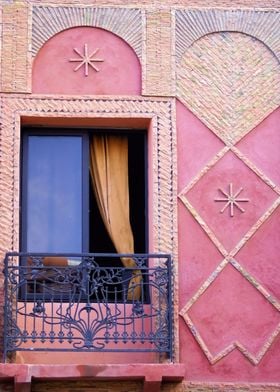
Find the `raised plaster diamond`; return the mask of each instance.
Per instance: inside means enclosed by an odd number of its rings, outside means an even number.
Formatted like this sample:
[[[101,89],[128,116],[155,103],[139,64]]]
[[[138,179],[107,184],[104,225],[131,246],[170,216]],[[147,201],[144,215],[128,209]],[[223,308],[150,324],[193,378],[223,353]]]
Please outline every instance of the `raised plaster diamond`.
[[[256,282],[256,287],[248,282],[248,279],[240,273],[238,264],[232,259],[229,264],[224,267],[220,266],[220,273],[215,277],[210,278],[214,281],[210,285],[210,279],[207,283],[207,287],[202,286],[194,296],[184,307],[180,312],[180,316],[184,319],[194,337],[202,349],[211,364],[214,364],[237,348],[251,363],[257,365],[261,360],[269,348],[278,337],[280,330],[280,324],[279,303],[272,304],[267,301],[267,294],[262,290],[258,290],[258,283]],[[258,317],[261,312],[262,317]]]
[[[83,55],[77,48],[72,49],[81,57],[77,58],[73,58],[69,59],[69,62],[77,62],[81,63],[74,69],[74,72],[78,71],[83,65],[84,67],[84,76],[88,77],[89,71],[89,67],[91,67],[97,72],[99,72],[99,68],[93,63],[98,62],[104,62],[104,59],[102,59],[94,57],[97,53],[99,50],[99,48],[95,49],[91,54],[88,54],[88,45],[84,43],[84,51]]]
[[[279,201],[279,196],[276,191],[257,175],[232,151],[225,151],[223,156],[209,164],[202,176],[198,177],[179,194],[180,199],[223,254],[225,255],[233,250],[250,230],[260,225],[263,218]],[[234,215],[234,219],[229,219],[228,213],[218,213],[225,210],[229,207],[229,213]],[[217,193],[217,189],[224,190],[224,197],[220,197]],[[246,184],[246,192],[242,198],[242,184]],[[224,188],[225,180],[229,185],[229,192]],[[243,208],[246,203],[246,213],[242,212]],[[216,198],[223,199],[213,203]],[[221,206],[222,201],[225,205]]]

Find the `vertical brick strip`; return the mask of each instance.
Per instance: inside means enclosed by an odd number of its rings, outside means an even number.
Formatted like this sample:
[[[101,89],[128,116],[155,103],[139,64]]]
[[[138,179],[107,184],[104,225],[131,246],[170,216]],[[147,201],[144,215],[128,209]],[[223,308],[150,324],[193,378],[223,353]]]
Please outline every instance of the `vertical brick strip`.
[[[146,49],[146,62],[147,66],[146,73],[145,89],[144,94],[149,95],[168,96],[172,95],[174,81],[172,77],[172,66],[170,53],[171,49],[171,14],[169,9],[158,9],[156,10],[150,10],[147,12],[146,29],[147,34]]]
[[[27,58],[28,54],[28,7],[26,3],[21,3],[17,2],[4,5],[2,11],[2,42],[1,83],[1,92],[27,92],[28,76],[28,62]]]

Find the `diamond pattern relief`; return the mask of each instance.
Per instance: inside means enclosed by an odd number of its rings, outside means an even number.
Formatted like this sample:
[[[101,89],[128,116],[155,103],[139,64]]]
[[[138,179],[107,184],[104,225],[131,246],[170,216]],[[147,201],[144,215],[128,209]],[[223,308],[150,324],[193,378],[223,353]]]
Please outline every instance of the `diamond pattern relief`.
[[[248,134],[238,143],[237,148],[259,168],[280,188],[280,172],[279,167],[280,161],[279,157],[280,141],[280,107],[276,110],[254,129]],[[279,94],[280,96],[280,89]]]
[[[180,300],[183,306],[189,298],[193,295],[218,266],[224,258],[197,222],[193,218],[188,210],[181,204],[179,206],[180,228],[178,241],[179,247],[179,258],[180,262],[178,267],[179,271]]]
[[[240,33],[227,32],[206,35],[197,41],[187,50],[182,58],[177,70],[177,93],[180,100],[202,120],[206,125],[229,145],[239,140],[280,105],[280,66],[276,57],[258,40]]]
[[[269,220],[264,223],[255,234],[241,249],[236,255],[235,258],[239,263],[267,289],[280,300],[279,269],[280,241],[280,207],[272,214]]]
[[[181,188],[203,169],[203,168],[218,152],[224,148],[224,143],[211,131],[189,110],[184,106],[181,102],[177,101],[176,106],[176,121],[177,127],[181,130],[178,132],[177,147],[178,155],[180,158],[178,161],[178,186]]]
[[[273,341],[279,333],[280,329],[280,315],[276,308],[271,304],[230,265],[228,265],[207,290],[207,291],[188,304],[180,313],[191,329],[191,331],[211,363],[214,363],[236,348],[240,350],[249,360],[255,364],[259,362]],[[262,313],[262,317],[258,316]]]
[[[208,226],[228,252],[232,250],[248,231],[261,217],[271,206],[278,197],[277,193],[273,190],[235,155],[231,152],[228,152],[196,182],[190,190],[183,190],[180,195],[181,200],[194,215],[198,214]],[[230,184],[234,184],[234,189],[238,190],[243,189],[244,198],[250,200],[250,202],[243,203],[242,208],[246,203],[246,212],[236,208],[232,217],[230,208],[221,213],[221,203],[214,201],[220,196],[219,189],[225,189]]]
[[[183,50],[177,58],[177,96],[185,106],[225,143],[212,159],[198,172],[192,173],[192,180],[183,172],[191,167],[181,147],[189,143],[189,150],[193,151],[193,144],[189,134],[196,133],[196,124],[191,124],[192,129],[188,130],[188,116],[181,110],[178,117],[179,163],[179,186],[182,190],[179,197],[200,228],[224,257],[215,267],[214,257],[206,252],[205,260],[201,261],[196,257],[199,252],[189,243],[181,245],[180,266],[185,260],[193,274],[205,266],[215,268],[203,275],[204,282],[196,276],[189,278],[180,277],[183,308],[180,313],[209,362],[214,364],[237,348],[253,364],[257,365],[280,334],[279,270],[280,236],[280,186],[279,167],[280,65],[273,53],[260,41],[254,37],[237,32],[222,31],[220,26],[202,35],[203,26],[208,28],[211,21],[203,18],[197,39],[191,34],[191,44],[180,47],[187,39],[177,39],[176,45]],[[191,241],[201,240],[197,233],[187,226],[187,220],[180,204],[179,213],[179,227],[180,245],[184,240],[184,236],[195,234]],[[204,155],[210,152],[205,143],[200,146]],[[197,290],[190,298],[195,286]],[[226,19],[232,21],[232,14]],[[245,31],[241,28],[232,31]],[[195,155],[188,159],[196,160]],[[201,141],[198,133],[196,140]]]

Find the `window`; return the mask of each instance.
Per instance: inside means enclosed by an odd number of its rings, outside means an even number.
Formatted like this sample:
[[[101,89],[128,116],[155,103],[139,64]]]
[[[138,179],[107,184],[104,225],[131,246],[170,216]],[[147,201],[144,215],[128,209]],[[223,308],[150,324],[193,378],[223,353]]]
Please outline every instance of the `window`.
[[[125,140],[127,147],[128,186],[129,194],[129,218],[134,242],[133,253],[145,253],[147,245],[146,220],[146,141],[145,132],[141,131],[100,130],[52,129],[23,129],[22,156],[21,197],[21,251],[31,253],[123,253],[130,253],[130,251],[117,250],[115,241],[108,233],[100,205],[103,201],[98,198],[98,190],[93,186],[95,171],[92,161],[97,154],[99,146],[95,141],[105,137],[109,140]],[[100,259],[101,266],[110,266],[113,260],[109,257]],[[69,261],[74,265],[80,261],[74,259]],[[119,190],[110,189],[111,194]]]

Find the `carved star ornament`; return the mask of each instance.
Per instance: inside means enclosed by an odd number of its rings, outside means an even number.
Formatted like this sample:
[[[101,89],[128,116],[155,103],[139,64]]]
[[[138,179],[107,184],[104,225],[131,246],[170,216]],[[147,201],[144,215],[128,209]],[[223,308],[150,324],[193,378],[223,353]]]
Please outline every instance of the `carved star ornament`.
[[[225,203],[224,207],[220,210],[220,213],[223,213],[228,207],[230,210],[230,217],[234,217],[234,207],[235,207],[243,213],[246,211],[241,207],[242,206],[238,203],[249,202],[250,200],[246,198],[240,198],[238,197],[243,190],[242,186],[238,191],[234,193],[233,189],[233,185],[231,182],[229,185],[229,191],[228,193],[223,190],[219,188],[219,190],[225,197],[221,198],[217,198],[213,201],[219,202],[223,202]]]
[[[73,48],[73,51],[80,57],[76,58],[73,58],[69,59],[69,62],[75,62],[79,63],[74,70],[74,72],[78,71],[81,67],[84,67],[84,75],[86,78],[89,74],[89,68],[91,67],[94,71],[99,72],[99,68],[93,63],[104,62],[104,59],[99,58],[94,56],[98,53],[99,49],[99,48],[94,49],[89,55],[88,46],[85,42],[84,47],[84,51],[82,54],[77,48]]]

